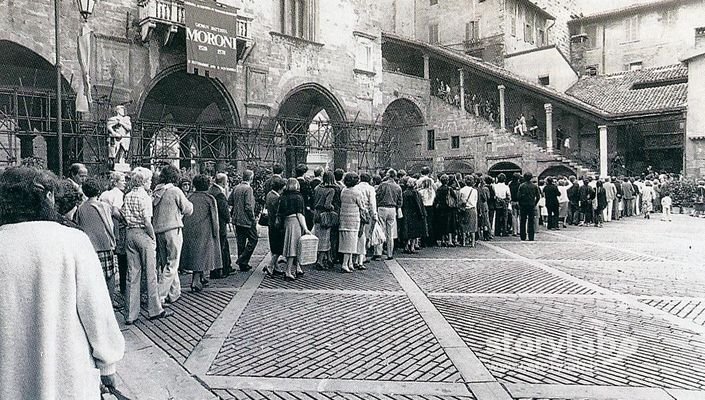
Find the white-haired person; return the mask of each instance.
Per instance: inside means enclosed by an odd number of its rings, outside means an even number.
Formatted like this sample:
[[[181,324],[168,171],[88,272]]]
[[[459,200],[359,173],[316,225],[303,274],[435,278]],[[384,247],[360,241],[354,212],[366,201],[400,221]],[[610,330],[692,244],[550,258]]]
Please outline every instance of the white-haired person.
[[[123,295],[126,293],[127,263],[127,259],[125,245],[126,228],[121,210],[124,203],[124,192],[126,188],[126,181],[124,173],[116,171],[110,172],[109,183],[109,190],[105,191],[99,196],[99,200],[108,204],[112,207],[112,213],[116,244],[115,251],[118,260],[119,280],[119,285],[120,291]]]
[[[171,311],[163,309],[159,294],[156,266],[156,235],[152,224],[153,210],[152,199],[147,190],[151,187],[152,171],[142,167],[137,167],[132,171],[131,182],[134,188],[125,196],[122,211],[127,225],[126,246],[128,265],[127,300],[126,304],[127,312],[125,323],[129,326],[138,319],[140,311],[140,297],[141,293],[140,278],[142,273],[146,275],[148,312],[149,319],[156,319],[173,315]]]

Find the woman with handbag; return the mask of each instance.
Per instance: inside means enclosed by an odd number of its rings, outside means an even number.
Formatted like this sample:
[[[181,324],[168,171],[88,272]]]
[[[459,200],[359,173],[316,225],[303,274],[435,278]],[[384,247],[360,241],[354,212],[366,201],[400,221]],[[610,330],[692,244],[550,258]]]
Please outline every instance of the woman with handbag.
[[[416,181],[412,178],[405,177],[402,181],[403,194],[402,209],[403,218],[400,222],[401,226],[401,236],[405,243],[404,253],[409,254],[415,254],[419,252],[416,249],[419,239],[427,236],[426,211],[422,198],[419,192],[415,190]]]
[[[455,190],[448,186],[449,182],[449,175],[443,174],[440,178],[441,185],[437,190],[434,203],[436,224],[435,225],[435,231],[439,238],[443,247],[455,247],[452,236],[455,231],[455,215],[457,208],[457,199]]]
[[[314,193],[314,223],[313,234],[319,239],[318,248],[318,259],[316,265],[320,268],[333,268],[333,263],[331,255],[331,228],[338,225],[339,213],[340,208],[339,197],[335,195],[337,186],[333,171],[326,171],[323,176],[322,183],[315,188]]]
[[[282,253],[287,259],[287,269],[285,275],[285,279],[291,281],[304,274],[298,261],[298,244],[300,239],[303,234],[311,234],[307,227],[304,214],[305,210],[304,200],[300,192],[300,188],[299,181],[295,178],[288,178],[284,193],[280,198],[277,216],[275,222],[276,230],[283,225],[284,237]]]
[[[346,174],[343,180],[345,187],[341,193],[340,223],[339,226],[339,252],[343,254],[342,270],[347,273],[351,273],[354,268],[352,255],[357,253],[357,248],[358,236],[361,226],[361,212],[366,210],[364,206],[361,193],[353,187],[360,181],[358,175],[353,172]]]
[[[276,268],[279,257],[283,254],[284,238],[284,231],[282,226],[276,226],[276,219],[278,212],[280,198],[286,184],[283,178],[275,175],[269,183],[271,189],[266,196],[265,202],[266,218],[264,212],[261,218],[261,225],[268,225],[268,238],[271,256],[271,260],[269,266],[265,267],[265,273],[271,277],[276,273]]]

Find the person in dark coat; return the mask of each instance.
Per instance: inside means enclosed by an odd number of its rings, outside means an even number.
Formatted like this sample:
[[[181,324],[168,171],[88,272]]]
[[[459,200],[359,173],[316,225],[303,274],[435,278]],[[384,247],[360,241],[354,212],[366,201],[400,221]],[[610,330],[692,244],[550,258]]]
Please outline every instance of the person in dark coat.
[[[548,215],[548,230],[558,230],[559,206],[559,202],[560,192],[557,186],[556,186],[553,177],[546,178],[546,184],[543,191],[544,193]]]
[[[219,230],[219,238],[221,250],[222,270],[211,272],[211,278],[224,278],[232,273],[232,267],[230,250],[227,236],[228,230],[227,226],[230,221],[230,216],[226,194],[227,190],[228,176],[223,173],[217,173],[214,182],[211,186],[208,192],[215,198],[218,210]]]
[[[528,172],[524,174],[524,183],[521,184],[518,190],[518,201],[520,208],[520,237],[522,241],[527,240],[527,232],[529,241],[534,241],[535,231],[535,223],[536,207],[541,197],[541,196],[538,186],[532,182],[533,175]]]
[[[188,198],[193,205],[193,214],[183,217],[183,236],[189,239],[184,241],[181,254],[180,265],[183,269],[193,271],[191,286],[191,290],[195,292],[201,291],[203,287],[208,284],[204,274],[214,270],[219,270],[223,268],[222,264],[220,240],[220,232],[217,201],[209,192],[210,179],[204,175],[197,175],[193,180],[193,185],[196,191],[190,194]]]
[[[584,184],[580,187],[579,191],[580,203],[580,210],[582,218],[581,225],[586,225],[593,222],[593,207],[592,202],[595,196],[595,192],[593,188],[589,186],[589,178],[585,177],[583,181]]]
[[[567,192],[569,200],[569,216],[568,220],[570,225],[578,225],[580,221],[580,199],[579,186],[578,182],[574,176],[570,176],[570,182],[571,186]]]
[[[441,245],[448,247],[455,247],[452,236],[455,231],[455,215],[457,208],[457,199],[456,192],[448,185],[450,180],[448,175],[444,174],[440,178],[441,186],[437,189],[434,204],[434,216],[436,220],[434,228],[438,238],[441,240]]]
[[[402,197],[402,213],[403,217],[400,222],[400,237],[404,244],[406,243],[404,252],[408,254],[414,254],[418,252],[415,250],[417,240],[423,237],[427,236],[426,211],[420,193],[415,190],[415,180],[406,176],[402,181],[402,186],[403,190]]]
[[[603,212],[607,206],[607,194],[602,181],[598,179],[595,191],[595,197],[597,201],[597,206],[595,210],[595,227],[603,227]]]
[[[282,177],[274,177],[270,183],[270,190],[266,196],[265,205],[268,216],[268,238],[271,255],[271,260],[269,266],[265,267],[265,273],[271,277],[277,273],[276,269],[279,257],[283,254],[284,231],[283,226],[276,226],[276,219],[279,207],[279,200],[286,184]]]

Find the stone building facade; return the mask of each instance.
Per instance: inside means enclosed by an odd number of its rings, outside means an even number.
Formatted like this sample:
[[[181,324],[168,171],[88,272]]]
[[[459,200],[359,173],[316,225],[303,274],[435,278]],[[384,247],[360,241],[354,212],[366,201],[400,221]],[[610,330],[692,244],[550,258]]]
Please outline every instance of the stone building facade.
[[[698,0],[661,0],[625,7],[575,19],[569,22],[571,37],[571,59],[577,70],[583,73],[609,74],[622,71],[658,67],[678,63],[679,58],[695,46],[695,42],[705,37],[705,22],[702,17],[705,13],[705,3]]]
[[[87,22],[83,22],[74,2],[60,1],[61,51],[66,91],[71,95],[83,93],[83,76],[90,75],[90,88],[93,100],[91,112],[83,115],[82,120],[98,120],[110,114],[105,108],[124,103],[133,121],[188,125],[207,124],[245,129],[255,127],[267,118],[282,117],[311,120],[318,114],[337,122],[373,123],[385,110],[382,93],[380,3],[368,0],[235,0],[225,1],[247,24],[246,46],[240,51],[237,71],[219,79],[187,74],[182,0],[117,0],[108,2],[98,2]],[[0,47],[21,49],[20,53],[36,60],[18,59],[0,60],[4,64],[42,65],[46,76],[51,77],[54,57],[53,23],[53,3],[49,1],[29,2],[0,2],[0,29],[2,36]],[[22,82],[16,80],[16,73],[7,72],[0,79],[7,89],[52,92],[51,78],[43,88],[37,88],[30,71]],[[82,68],[78,55],[77,38],[82,29],[93,31],[89,48],[90,63]],[[76,155],[66,154],[64,163],[75,161]],[[95,154],[89,153],[83,161],[92,162]],[[56,126],[46,127],[47,138]],[[23,154],[32,153],[24,146]],[[66,114],[72,114],[68,104]]]

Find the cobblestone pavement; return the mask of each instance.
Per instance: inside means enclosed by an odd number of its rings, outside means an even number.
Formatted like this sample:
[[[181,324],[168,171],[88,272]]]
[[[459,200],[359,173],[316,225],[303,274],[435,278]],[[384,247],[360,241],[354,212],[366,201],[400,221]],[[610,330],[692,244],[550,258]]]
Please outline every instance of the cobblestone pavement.
[[[260,263],[258,270],[215,281],[200,294],[187,291],[191,277],[182,274],[183,299],[171,306],[176,316],[151,323],[144,318],[132,327],[124,327],[127,338],[137,336],[182,369],[169,368],[163,382],[195,382],[202,392],[178,392],[184,384],[165,384],[164,399],[261,399],[306,400],[321,399],[430,400],[511,399],[524,400],[675,400],[705,399],[705,260],[705,220],[676,215],[672,223],[634,218],[605,224],[605,228],[571,227],[558,231],[539,230],[536,242],[521,242],[515,236],[477,244],[476,248],[426,248],[417,255],[401,255],[393,261],[368,263],[368,270],[345,274],[337,270],[305,269],[305,275],[294,282],[265,277],[260,268],[268,261],[266,238],[261,238],[252,264]],[[163,398],[155,395],[141,395],[139,373],[154,374],[155,369],[136,362],[144,357],[126,357],[123,383],[134,398]]]

